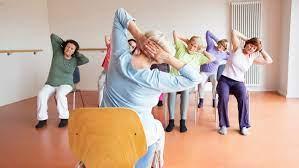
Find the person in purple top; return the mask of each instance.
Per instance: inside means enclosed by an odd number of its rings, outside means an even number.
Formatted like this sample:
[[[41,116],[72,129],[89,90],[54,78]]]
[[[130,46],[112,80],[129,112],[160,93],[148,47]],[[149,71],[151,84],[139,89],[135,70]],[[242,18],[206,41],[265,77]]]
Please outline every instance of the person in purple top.
[[[199,85],[199,99],[198,108],[200,108],[203,106],[204,94],[204,87],[207,82],[210,81],[212,82],[213,105],[213,107],[215,107],[216,89],[217,84],[217,80],[216,79],[218,66],[220,65],[223,60],[227,60],[229,56],[229,52],[225,50],[227,50],[228,41],[225,39],[220,40],[213,34],[208,30],[206,33],[206,38],[207,46],[206,51],[210,53],[215,57],[215,61],[213,61],[209,63],[201,65],[200,71],[205,74],[206,77],[204,81],[200,84]],[[217,45],[214,44],[216,43]]]

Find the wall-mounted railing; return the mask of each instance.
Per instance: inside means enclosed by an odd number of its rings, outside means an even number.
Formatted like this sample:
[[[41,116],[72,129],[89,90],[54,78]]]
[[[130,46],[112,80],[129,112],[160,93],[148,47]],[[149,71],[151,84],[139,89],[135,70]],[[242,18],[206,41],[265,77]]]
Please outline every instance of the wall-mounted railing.
[[[97,51],[104,52],[108,49],[104,48],[80,48],[79,51]]]
[[[0,53],[7,53],[5,54],[10,55],[14,53],[29,53],[27,52],[32,53],[34,54],[34,55],[38,53],[38,52],[42,52],[44,50],[40,49],[29,49],[27,50],[0,50]]]
[[[44,50],[40,49],[27,49],[25,50],[0,50],[0,54],[3,53],[8,54],[6,55],[10,55],[16,53],[33,53],[34,55],[38,53],[38,52],[42,52]],[[78,51],[99,51],[104,53],[106,50],[106,48],[82,48]]]

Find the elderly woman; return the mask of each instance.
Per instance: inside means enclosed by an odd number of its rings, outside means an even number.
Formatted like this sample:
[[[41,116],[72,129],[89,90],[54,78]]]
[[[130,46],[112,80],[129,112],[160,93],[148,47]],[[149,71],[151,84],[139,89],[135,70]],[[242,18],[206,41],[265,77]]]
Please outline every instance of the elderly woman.
[[[199,108],[203,107],[204,99],[204,87],[208,80],[211,81],[212,85],[212,91],[213,99],[212,103],[214,108],[215,106],[216,91],[217,81],[216,76],[219,65],[223,60],[227,60],[229,56],[229,52],[225,51],[227,50],[228,40],[224,39],[219,40],[213,33],[208,30],[206,33],[206,40],[207,46],[206,51],[210,53],[215,57],[215,61],[211,62],[207,64],[203,64],[200,68],[201,73],[203,73],[208,77],[200,84],[199,85],[199,99],[198,108]]]
[[[173,92],[187,89],[193,87],[201,81],[201,75],[189,65],[185,64],[174,57],[174,53],[164,35],[158,31],[153,31],[143,34],[139,29],[135,23],[135,19],[130,16],[124,9],[118,9],[115,14],[112,31],[112,48],[110,64],[110,68],[108,70],[106,82],[104,87],[103,96],[102,107],[127,107],[136,111],[144,128],[146,138],[147,146],[156,145],[160,155],[160,165],[163,166],[163,155],[165,135],[162,125],[159,121],[154,118],[151,112],[152,108],[156,105],[157,100],[161,93],[166,92]],[[157,63],[167,63],[179,71],[181,75],[177,76],[170,75],[169,73],[162,72],[157,69],[150,70],[151,65]],[[129,31],[137,42],[137,48],[131,53],[128,45],[127,30]],[[140,166],[138,161],[135,167],[148,167],[151,165],[150,160],[145,166]]]
[[[63,41],[61,38],[54,34],[51,34],[51,40],[53,52],[53,56],[50,71],[45,86],[41,89],[37,97],[37,118],[39,122],[35,127],[38,128],[42,128],[47,124],[48,114],[47,110],[48,108],[47,102],[50,96],[56,92],[57,105],[57,109],[59,114],[60,122],[58,126],[61,128],[67,126],[68,122],[69,115],[67,99],[66,95],[73,90],[74,83],[73,82],[73,74],[77,66],[85,64],[89,61],[86,57],[78,52],[79,48],[79,44],[76,41],[72,40]]]
[[[262,45],[260,39],[254,38],[249,39],[238,31],[232,30],[232,51],[221,77],[218,82],[217,88],[217,92],[219,95],[218,111],[219,115],[219,128],[218,132],[223,135],[227,134],[227,129],[230,125],[229,126],[228,112],[228,108],[229,94],[232,93],[236,98],[238,103],[239,119],[239,123],[240,133],[245,136],[249,134],[248,128],[250,127],[249,121],[248,106],[248,97],[246,87],[244,83],[245,78],[245,74],[253,63],[258,64],[268,64],[272,63],[272,59],[266,51],[262,49]],[[245,41],[244,49],[239,46],[239,38]],[[252,55],[257,52],[261,54]]]

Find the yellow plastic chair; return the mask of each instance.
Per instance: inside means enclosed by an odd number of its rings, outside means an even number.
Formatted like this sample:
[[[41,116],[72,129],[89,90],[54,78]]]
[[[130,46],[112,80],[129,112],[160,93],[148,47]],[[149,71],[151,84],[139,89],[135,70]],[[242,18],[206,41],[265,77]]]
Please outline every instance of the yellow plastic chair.
[[[80,162],[79,161],[79,166],[84,164],[87,168],[133,168],[136,161],[144,155],[147,151],[147,146],[144,131],[139,118],[133,110],[126,108],[83,108],[75,109],[70,115],[68,128],[69,142],[71,150]]]

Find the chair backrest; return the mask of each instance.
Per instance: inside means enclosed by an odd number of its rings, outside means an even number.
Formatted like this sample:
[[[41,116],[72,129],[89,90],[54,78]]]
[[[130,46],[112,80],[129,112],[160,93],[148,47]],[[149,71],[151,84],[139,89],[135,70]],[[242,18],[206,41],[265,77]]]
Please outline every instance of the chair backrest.
[[[80,71],[78,67],[79,66],[77,66],[74,71],[73,74],[73,83],[76,84],[80,82]]]
[[[224,70],[225,66],[225,64],[222,64],[218,66],[217,73],[217,82],[219,80]]]
[[[140,120],[135,111],[127,108],[114,108],[83,108],[75,109],[71,114],[69,120],[68,131],[70,148],[77,158],[82,161],[89,168],[102,168],[106,167],[113,168],[132,168],[137,160],[147,152],[147,148],[145,136],[142,124],[141,124]]]

